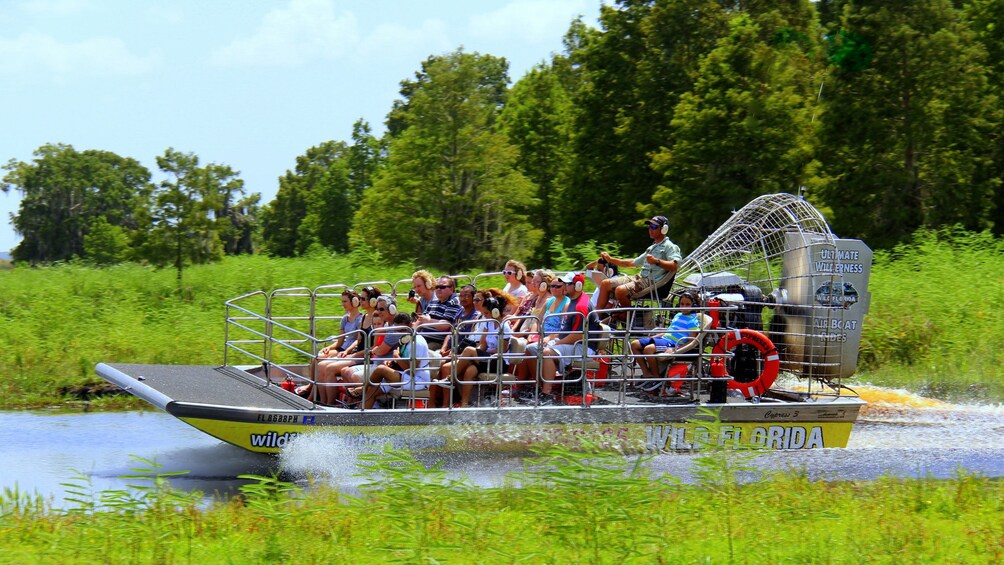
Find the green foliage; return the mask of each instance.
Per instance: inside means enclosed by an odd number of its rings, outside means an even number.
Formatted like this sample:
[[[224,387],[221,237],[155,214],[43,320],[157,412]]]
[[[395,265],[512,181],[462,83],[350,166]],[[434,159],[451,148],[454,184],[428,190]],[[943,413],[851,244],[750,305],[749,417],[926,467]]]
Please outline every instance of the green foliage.
[[[593,240],[589,240],[566,248],[560,241],[551,241],[550,252],[554,268],[558,270],[579,270],[584,265],[598,259],[602,251],[606,251],[614,256],[619,256],[619,250],[616,246],[611,244],[601,245]]]
[[[898,246],[890,251],[876,253],[870,283],[872,298],[869,312],[864,322],[860,361],[864,373],[860,379],[934,393],[943,398],[1004,398],[999,368],[1004,361],[999,345],[1004,337],[1004,319],[1000,316],[1004,303],[1004,239],[992,236],[989,232],[975,233],[946,228],[938,231],[922,230],[916,233],[910,243]]]
[[[835,231],[847,237],[860,237],[876,248],[889,248],[906,239],[918,228],[961,224],[972,231],[991,227],[994,194],[999,194],[1000,166],[994,164],[995,142],[1002,116],[1000,104],[991,87],[985,51],[964,19],[964,12],[955,9],[949,0],[922,0],[904,5],[898,2],[846,3],[831,39],[831,53],[847,55],[832,66],[822,92],[824,110],[819,135],[821,171],[820,196],[834,211],[829,219]]]
[[[505,59],[457,51],[447,55],[428,58],[414,82],[402,82],[402,93],[407,97],[395,106],[388,164],[369,190],[356,217],[352,234],[397,261],[409,261],[453,272],[475,265],[499,265],[509,258],[529,256],[540,237],[540,231],[527,222],[528,210],[534,203],[532,183],[516,168],[516,150],[499,130],[497,121],[507,80]]]
[[[566,84],[572,80],[559,59],[551,66],[541,65],[533,69],[512,88],[500,119],[511,143],[520,149],[517,162],[520,171],[536,185],[537,204],[531,208],[528,219],[531,225],[538,227],[542,233],[541,243],[529,262],[540,264],[553,264],[548,247],[555,241],[557,233],[556,218],[560,189],[566,181],[571,150],[572,110],[571,93]]]
[[[89,231],[84,237],[84,254],[90,262],[96,265],[103,266],[119,263],[126,260],[129,247],[129,237],[122,227],[109,224],[105,217],[99,216],[92,221]]]
[[[721,477],[733,494],[726,501],[718,479],[687,485],[649,471],[647,460],[561,450],[544,452],[499,487],[479,488],[445,476],[437,464],[428,469],[408,453],[394,450],[366,458],[359,472],[368,482],[360,497],[343,496],[323,486],[306,491],[272,477],[260,477],[235,500],[214,502],[200,509],[199,493],[178,493],[165,485],[141,488],[115,508],[84,505],[58,512],[9,490],[0,495],[0,549],[7,563],[180,562],[452,562],[642,563],[743,562],[854,563],[892,555],[904,562],[993,562],[1001,558],[1000,538],[1004,535],[1004,482],[960,473],[950,480],[885,478],[870,482],[827,483],[789,472],[747,482],[731,481],[728,474]],[[139,474],[155,482],[165,476],[149,463]],[[117,494],[96,493],[96,499],[117,499]],[[724,524],[724,508],[730,513],[731,529]]]
[[[407,277],[414,268],[387,268],[370,259],[328,254],[301,259],[277,259],[264,256],[227,257],[220,263],[189,267],[183,284],[179,289],[173,272],[134,264],[121,264],[98,270],[79,263],[0,271],[4,291],[0,296],[0,361],[6,368],[6,378],[0,381],[0,407],[48,406],[68,400],[59,391],[67,386],[102,382],[92,372],[97,362],[131,362],[197,364],[219,364],[223,359],[224,300],[256,290],[300,286],[312,287],[339,282],[382,279],[397,280]]]
[[[812,110],[811,97],[814,45],[775,40],[780,29],[791,34],[788,26],[794,22],[801,28],[812,27],[808,21],[791,22],[775,14],[760,16],[761,24],[750,15],[742,14],[729,21],[730,30],[704,58],[694,88],[681,97],[672,121],[673,142],[653,156],[653,167],[665,175],[665,182],[652,197],[652,205],[644,207],[648,215],[663,214],[687,220],[673,226],[674,241],[687,249],[696,247],[737,209],[762,193],[797,192],[812,156],[812,129],[807,127]]]
[[[279,189],[275,199],[263,215],[263,236],[267,251],[274,256],[287,257],[302,255],[314,242],[334,251],[344,252],[350,248],[349,233],[364,193],[369,188],[382,160],[379,143],[371,134],[367,123],[359,119],[353,127],[353,142],[351,146],[341,141],[328,141],[308,149],[304,155],[297,157],[295,171],[288,171],[279,180]]]
[[[13,252],[14,260],[32,263],[69,260],[75,257],[86,258],[85,238],[97,219],[102,218],[110,225],[125,230],[137,230],[150,193],[150,172],[136,161],[107,151],[89,150],[79,152],[69,145],[47,144],[36,149],[32,163],[10,161],[3,168],[8,171],[0,183],[0,187],[5,193],[14,188],[22,194],[18,212],[13,218],[13,227],[23,238]]]

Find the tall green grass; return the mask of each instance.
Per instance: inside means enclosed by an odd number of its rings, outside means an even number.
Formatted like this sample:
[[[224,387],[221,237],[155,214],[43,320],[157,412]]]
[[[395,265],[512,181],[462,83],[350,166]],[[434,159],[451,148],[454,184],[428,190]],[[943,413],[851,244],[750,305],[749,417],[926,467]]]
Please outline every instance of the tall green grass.
[[[224,300],[256,290],[296,287],[315,287],[338,282],[372,280],[399,280],[411,275],[411,269],[370,265],[355,258],[319,254],[305,259],[275,259],[262,256],[230,257],[217,264],[192,267],[185,270],[180,285],[173,270],[161,270],[130,264],[101,269],[73,264],[0,271],[0,356],[7,378],[0,380],[0,408],[48,406],[65,400],[58,390],[66,386],[100,381],[93,372],[96,362],[122,362],[192,364],[220,364],[223,358]]]
[[[870,311],[864,323],[860,360],[862,369],[858,379],[884,385],[902,387],[939,398],[1004,401],[1004,352],[1004,240],[988,234],[947,230],[918,232],[911,243],[887,252],[876,253],[870,284],[872,295]]]
[[[364,459],[360,472],[364,480],[360,495],[351,496],[320,485],[305,493],[299,486],[269,476],[243,488],[244,497],[204,506],[200,494],[173,491],[158,470],[147,462],[148,483],[138,483],[130,492],[110,491],[87,496],[86,480],[72,485],[82,502],[69,510],[54,510],[41,501],[10,491],[0,494],[0,552],[5,563],[326,563],[344,560],[356,563],[868,563],[993,563],[1004,558],[1004,482],[962,474],[950,480],[885,478],[874,481],[834,483],[810,480],[800,473],[775,474],[740,483],[727,463],[733,456],[714,453],[702,456],[705,471],[694,484],[682,484],[670,477],[652,475],[644,464],[619,456],[555,450],[527,463],[526,470],[510,475],[502,487],[482,488],[445,475],[436,465],[429,469],[405,452],[391,450]]]
[[[101,269],[73,264],[36,268],[20,267],[0,273],[0,359],[7,378],[0,380],[0,408],[49,406],[63,402],[62,387],[99,382],[92,369],[98,361],[191,364],[217,364],[223,362],[224,300],[255,290],[377,280],[397,281],[411,276],[412,267],[384,267],[364,254],[336,257],[321,253],[298,259],[275,259],[262,256],[229,257],[221,263],[188,268],[179,286],[174,270],[158,270],[133,264]],[[919,232],[911,244],[877,254],[871,280],[871,309],[865,320],[858,381],[900,387],[949,399],[960,397],[1004,401],[1001,345],[1004,339],[1004,240],[985,233]],[[558,254],[565,260],[576,253]]]

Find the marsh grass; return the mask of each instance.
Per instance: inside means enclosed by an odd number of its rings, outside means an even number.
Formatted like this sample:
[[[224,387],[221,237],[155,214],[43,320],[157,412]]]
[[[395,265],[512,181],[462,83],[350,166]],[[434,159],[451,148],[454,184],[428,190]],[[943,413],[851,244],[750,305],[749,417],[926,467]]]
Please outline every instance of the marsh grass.
[[[277,259],[260,256],[227,257],[222,263],[187,268],[179,286],[173,270],[158,270],[136,265],[96,268],[72,263],[46,267],[0,270],[0,320],[0,359],[7,377],[0,381],[0,409],[51,406],[71,400],[62,390],[69,386],[100,383],[93,370],[98,361],[182,364],[218,364],[223,360],[224,300],[253,291],[290,287],[315,287],[336,282],[374,280],[397,281],[411,276],[412,266],[386,267],[363,251],[346,257],[317,253],[297,259]],[[871,309],[865,320],[859,372],[854,381],[907,389],[945,399],[1004,401],[1004,380],[1000,379],[1004,336],[1004,240],[982,232],[919,231],[911,244],[876,254],[871,280]],[[591,243],[556,254],[568,269],[600,248]],[[140,400],[87,400],[92,408],[138,407]]]
[[[726,563],[999,562],[1004,556],[1004,483],[961,473],[949,480],[884,478],[867,482],[810,481],[803,473],[779,473],[748,480],[736,480],[747,464],[731,462],[723,450],[700,454],[704,470],[692,485],[649,473],[645,460],[561,449],[544,452],[496,488],[482,488],[446,475],[438,465],[427,467],[407,453],[389,449],[361,460],[359,472],[365,481],[358,496],[349,496],[319,485],[308,491],[273,477],[258,477],[235,499],[206,504],[199,493],[175,492],[154,462],[140,460],[129,491],[91,492],[85,476],[67,482],[79,497],[76,508],[57,510],[38,499],[9,489],[0,494],[0,552],[5,563],[210,563],[321,562],[492,563]]]

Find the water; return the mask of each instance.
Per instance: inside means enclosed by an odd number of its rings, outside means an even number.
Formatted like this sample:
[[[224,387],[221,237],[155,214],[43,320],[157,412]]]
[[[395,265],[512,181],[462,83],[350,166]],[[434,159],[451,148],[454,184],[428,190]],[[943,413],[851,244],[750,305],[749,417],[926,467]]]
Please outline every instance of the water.
[[[311,441],[293,445],[279,458],[246,452],[210,437],[161,412],[94,413],[0,412],[0,488],[17,488],[22,492],[42,494],[59,506],[66,506],[63,483],[75,479],[75,472],[86,474],[95,490],[125,488],[126,482],[119,477],[147,465],[134,458],[139,457],[162,464],[161,471],[190,471],[186,475],[171,480],[173,487],[223,496],[231,496],[243,482],[235,478],[241,474],[268,475],[282,467],[288,479],[318,478],[351,492],[362,482],[356,462],[358,453],[330,435],[311,436]],[[909,477],[931,476],[948,479],[961,469],[991,477],[1004,477],[1004,406],[949,404],[890,389],[862,387],[858,390],[869,403],[855,426],[847,449],[770,452],[757,457],[754,464],[761,470],[799,470],[816,479],[872,479],[886,475]],[[469,453],[448,455],[424,454],[419,460],[431,464],[443,458],[443,468],[454,477],[462,477],[479,486],[500,486],[506,474],[524,467],[521,457],[492,454]],[[667,473],[684,481],[692,480],[693,455],[668,454],[656,456],[650,463],[653,472]]]
[[[136,459],[140,457],[160,465],[159,471],[190,471],[185,475],[172,480],[172,485],[179,488],[224,496],[231,495],[242,482],[235,477],[245,473],[268,474],[275,465],[275,458],[254,454],[221,442],[161,412],[65,413],[37,412],[0,412],[0,488],[16,489],[25,493],[36,493],[51,499],[58,506],[64,506],[65,488],[59,484],[68,481],[79,483],[77,473],[86,475],[95,491],[122,488],[127,484],[120,476],[135,473],[134,468],[150,468],[148,464]]]

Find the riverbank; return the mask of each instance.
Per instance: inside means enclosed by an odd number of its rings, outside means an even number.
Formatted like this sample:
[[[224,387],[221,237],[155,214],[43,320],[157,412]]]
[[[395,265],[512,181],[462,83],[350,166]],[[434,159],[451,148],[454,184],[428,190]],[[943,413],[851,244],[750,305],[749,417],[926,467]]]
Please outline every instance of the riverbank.
[[[9,563],[174,562],[329,562],[338,558],[366,562],[499,562],[530,561],[556,563],[746,562],[853,563],[894,560],[898,562],[994,562],[1004,558],[1004,483],[963,474],[949,480],[888,478],[865,482],[821,482],[797,473],[774,474],[749,481],[749,459],[734,452],[700,456],[697,484],[686,485],[665,476],[654,476],[632,459],[554,451],[510,475],[501,488],[480,488],[448,477],[436,465],[429,469],[406,453],[393,451],[361,457],[362,491],[354,497],[324,486],[313,486],[308,494],[295,485],[264,476],[243,488],[245,497],[205,507],[199,494],[173,490],[153,466],[146,473],[150,485],[125,492],[88,493],[87,484],[79,484],[80,504],[69,511],[52,511],[41,501],[7,491],[0,498],[0,549]]]
[[[218,364],[222,360],[224,300],[253,290],[289,287],[313,287],[338,281],[383,280],[396,281],[410,277],[412,267],[387,268],[349,256],[316,255],[297,259],[275,259],[262,256],[229,257],[219,264],[188,267],[179,287],[174,271],[127,265],[101,269],[74,264],[0,271],[0,315],[8,322],[0,325],[0,360],[8,374],[0,384],[0,409],[48,407],[70,403],[90,409],[137,408],[141,403],[131,397],[95,394],[94,386],[102,383],[93,372],[98,361],[183,364]],[[911,245],[876,254],[871,283],[871,309],[864,322],[859,374],[847,384],[866,383],[897,387],[948,400],[1004,401],[1004,383],[998,377],[1004,358],[999,344],[1004,340],[1004,240],[986,234],[920,232]]]

